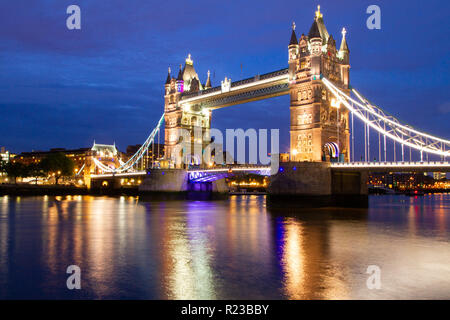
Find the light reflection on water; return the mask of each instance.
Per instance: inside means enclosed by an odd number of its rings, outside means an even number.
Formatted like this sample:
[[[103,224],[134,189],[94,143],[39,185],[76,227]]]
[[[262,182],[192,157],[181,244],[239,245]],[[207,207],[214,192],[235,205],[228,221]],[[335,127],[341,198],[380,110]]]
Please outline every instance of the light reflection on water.
[[[84,196],[58,197],[0,197],[0,298],[64,298],[219,299],[354,299],[450,298],[450,194],[438,194],[421,197],[381,196],[370,197],[370,209],[275,209],[266,207],[264,196],[233,196],[227,201],[172,201],[146,202],[134,197],[121,197],[117,198]],[[80,266],[82,273],[82,291],[69,291],[66,287],[66,268],[73,264]],[[368,265],[378,265],[381,269],[382,290],[369,290],[366,286]]]

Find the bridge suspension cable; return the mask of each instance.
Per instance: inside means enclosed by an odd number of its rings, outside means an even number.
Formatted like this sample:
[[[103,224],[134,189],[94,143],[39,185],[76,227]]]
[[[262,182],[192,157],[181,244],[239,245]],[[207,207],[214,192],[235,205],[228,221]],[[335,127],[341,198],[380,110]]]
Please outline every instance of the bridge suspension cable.
[[[163,113],[155,128],[152,131],[142,146],[138,150],[129,160],[125,162],[119,161],[120,165],[118,168],[111,168],[107,166],[102,163],[97,159],[93,158],[95,165],[103,171],[113,173],[119,173],[124,172],[129,170],[138,163],[147,151],[151,144],[153,145],[155,138],[159,133],[161,126],[164,121],[164,113]]]
[[[84,163],[80,169],[78,169],[80,170],[76,172],[75,176],[78,176],[84,169],[86,164]]]
[[[374,129],[384,136],[384,152],[386,161],[386,143],[385,138],[388,137],[394,141],[394,148],[396,141],[402,145],[402,160],[404,160],[404,146],[420,151],[422,161],[424,152],[446,157],[450,156],[450,141],[421,132],[407,125],[401,124],[401,122],[393,116],[388,114],[378,107],[374,106],[357,91],[353,88],[352,91],[359,101],[354,99],[338,88],[326,78],[322,77],[322,81],[325,85],[342,104],[357,117],[364,122],[365,125]]]

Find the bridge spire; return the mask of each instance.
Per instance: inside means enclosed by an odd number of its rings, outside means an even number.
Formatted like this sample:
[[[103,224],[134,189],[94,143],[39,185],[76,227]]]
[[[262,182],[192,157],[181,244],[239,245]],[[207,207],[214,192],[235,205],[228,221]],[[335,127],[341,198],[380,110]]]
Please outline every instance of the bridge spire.
[[[168,71],[168,73],[165,84],[168,85],[170,84],[171,78],[171,69],[169,66]]]
[[[210,70],[208,70],[207,75],[207,81],[206,81],[204,89],[208,89],[212,87],[210,77]]]
[[[346,39],[346,35],[347,31],[346,32],[345,26],[342,30],[342,39],[340,49],[339,51],[342,52],[346,52],[348,53],[349,51]]]
[[[298,45],[298,42],[295,31],[296,26],[294,21],[292,24],[292,30],[291,37],[289,45]]]
[[[322,18],[323,18],[323,15],[320,11],[320,5],[317,6],[317,12],[316,10],[315,15],[317,19]]]
[[[193,61],[191,57],[191,55],[189,52],[188,56],[185,61],[187,63],[185,64],[192,65],[193,65]]]
[[[179,72],[177,77],[177,81],[181,81],[183,80],[182,69],[182,64],[180,64]]]

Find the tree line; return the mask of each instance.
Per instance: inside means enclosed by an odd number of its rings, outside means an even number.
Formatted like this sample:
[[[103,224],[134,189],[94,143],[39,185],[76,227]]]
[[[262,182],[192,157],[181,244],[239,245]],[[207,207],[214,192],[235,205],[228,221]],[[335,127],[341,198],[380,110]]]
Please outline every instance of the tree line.
[[[31,177],[34,178],[36,183],[40,177],[53,177],[55,180],[55,184],[58,184],[59,179],[62,177],[68,177],[73,175],[75,165],[72,159],[68,158],[64,153],[53,153],[48,155],[39,162],[34,162],[29,164],[25,164],[20,162],[0,162],[0,172],[6,173],[9,178],[13,180],[16,185],[17,181],[17,178],[27,178]]]

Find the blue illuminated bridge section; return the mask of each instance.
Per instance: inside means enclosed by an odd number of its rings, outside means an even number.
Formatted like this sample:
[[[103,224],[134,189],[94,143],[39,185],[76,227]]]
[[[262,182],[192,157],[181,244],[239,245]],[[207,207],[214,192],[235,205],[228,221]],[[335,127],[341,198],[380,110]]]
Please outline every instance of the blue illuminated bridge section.
[[[271,172],[271,166],[247,165],[242,165],[240,166],[232,166],[216,168],[202,169],[194,169],[188,170],[189,177],[189,181],[194,182],[209,182],[214,181],[225,178],[242,174],[249,173],[265,176],[270,176]]]

